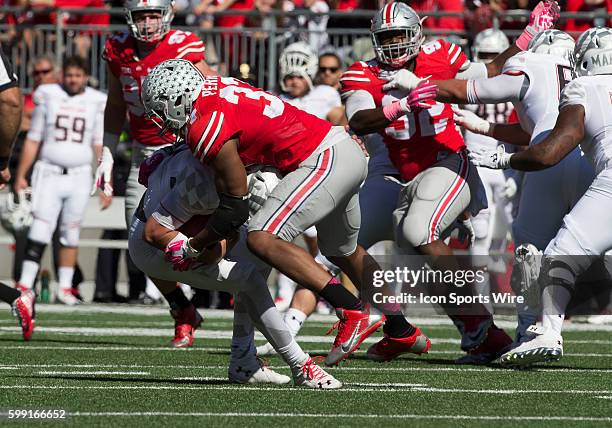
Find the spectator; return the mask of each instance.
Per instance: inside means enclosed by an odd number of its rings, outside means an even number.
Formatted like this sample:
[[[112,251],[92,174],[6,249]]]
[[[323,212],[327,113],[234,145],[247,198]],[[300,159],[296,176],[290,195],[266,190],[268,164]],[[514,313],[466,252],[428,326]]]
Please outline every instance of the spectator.
[[[566,9],[567,12],[597,12],[608,13],[612,12],[612,0],[567,0]],[[582,32],[594,26],[607,26],[612,24],[612,20],[606,20],[605,18],[596,20],[588,19],[577,19],[571,18],[566,20],[563,29],[568,32],[577,37]]]
[[[302,15],[292,15],[287,23],[291,33],[297,35],[297,40],[303,41],[309,44],[311,48],[317,51],[328,44],[327,25],[329,18],[327,15],[316,16]],[[292,1],[286,1],[283,5],[283,10],[287,12],[296,12],[305,11],[324,14],[329,12],[329,6],[324,0],[294,0]],[[308,32],[299,31],[306,28]]]
[[[440,0],[436,1],[432,0],[417,0],[415,1],[404,1],[409,5],[422,17],[424,13],[431,12],[464,12],[464,0]],[[464,31],[464,21],[462,16],[442,16],[438,17],[430,16],[424,20],[423,25],[426,28],[434,30],[445,30]]]
[[[340,78],[342,74],[342,62],[339,56],[335,53],[330,51],[324,53],[319,56],[318,64],[318,68],[316,80],[319,84],[329,85],[338,91],[340,88]]]

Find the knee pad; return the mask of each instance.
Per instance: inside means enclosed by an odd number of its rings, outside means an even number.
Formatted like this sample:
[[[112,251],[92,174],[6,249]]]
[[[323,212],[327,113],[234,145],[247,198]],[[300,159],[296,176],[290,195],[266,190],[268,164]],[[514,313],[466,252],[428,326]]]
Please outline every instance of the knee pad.
[[[80,223],[69,223],[60,225],[59,241],[62,246],[67,247],[77,247],[79,242],[80,232]]]
[[[567,261],[568,261],[566,257],[554,256],[546,256],[543,260],[539,278],[539,282],[542,288],[550,285],[554,285],[564,287],[571,293],[573,293],[577,275],[574,269]]]
[[[26,251],[24,256],[24,260],[27,260],[35,262],[39,264],[47,244],[29,239],[28,238],[26,245]]]
[[[50,223],[44,220],[38,218],[34,218],[28,234],[28,239],[34,241],[46,244],[50,242],[55,228],[55,224]]]

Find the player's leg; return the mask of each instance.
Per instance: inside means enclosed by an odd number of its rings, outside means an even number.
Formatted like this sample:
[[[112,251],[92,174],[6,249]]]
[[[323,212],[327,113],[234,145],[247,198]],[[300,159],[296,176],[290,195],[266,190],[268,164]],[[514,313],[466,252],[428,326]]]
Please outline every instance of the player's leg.
[[[602,257],[612,246],[612,235],[608,226],[612,209],[612,170],[604,170],[595,179],[587,191],[570,212],[563,220],[563,225],[553,240],[545,250],[539,280],[542,287],[542,327],[529,329],[534,335],[532,340],[525,341],[521,345],[502,356],[502,364],[510,366],[525,366],[537,362],[558,360],[563,354],[563,343],[561,334],[566,308],[574,291],[577,276],[586,271],[594,261]]]
[[[467,153],[461,152],[449,156],[415,177],[401,193],[397,209],[394,213],[394,223],[396,227],[396,239],[400,248],[416,248],[418,252],[428,257],[430,263],[437,269],[444,271],[456,271],[460,269],[458,260],[454,257],[452,249],[441,239],[442,234],[465,212],[476,213],[485,205],[483,200],[485,193],[476,169],[467,158]],[[469,354],[458,361],[460,363],[485,363],[495,358],[513,342],[505,333],[493,324],[492,316],[482,304],[471,305],[469,314],[463,313],[462,308],[452,305],[447,298],[448,303],[441,305],[450,317],[462,336],[461,348]],[[474,291],[470,288],[456,289],[443,285],[427,284],[427,288],[444,295],[452,291],[458,293],[469,293]]]
[[[62,206],[62,198],[59,187],[59,175],[45,166],[45,164],[39,161],[35,164],[32,176],[32,210],[33,220],[29,230],[24,259],[20,276],[17,287],[23,290],[32,289],[39,271],[41,261],[45,248],[52,238]]]
[[[75,305],[82,302],[73,293],[78,290],[71,287],[77,261],[81,224],[89,198],[89,190],[91,186],[91,169],[87,166],[81,168],[78,173],[72,173],[61,177],[62,185],[66,190],[67,197],[64,199],[59,231],[59,240],[60,244],[58,266],[58,274],[59,288],[57,297],[60,302],[69,305]]]
[[[22,333],[24,340],[28,341],[31,337],[34,329],[35,321],[35,295],[33,291],[29,290],[22,292],[15,288],[10,287],[4,283],[0,283],[0,300],[5,302],[11,305],[12,311],[17,318],[22,329]]]

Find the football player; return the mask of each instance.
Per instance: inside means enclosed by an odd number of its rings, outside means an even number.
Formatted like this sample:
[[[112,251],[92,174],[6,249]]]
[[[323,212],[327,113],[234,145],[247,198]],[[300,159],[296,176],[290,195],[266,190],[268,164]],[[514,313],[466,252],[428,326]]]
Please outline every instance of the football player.
[[[198,259],[185,259],[180,262],[175,260],[183,242],[203,228],[219,203],[212,170],[193,157],[188,147],[182,143],[146,177],[140,176],[148,188],[141,206],[135,214],[130,230],[129,249],[134,261],[138,267],[155,279],[156,284],[162,281],[188,283],[197,288],[231,292],[235,293],[234,328],[231,349],[231,358],[228,372],[230,381],[238,383],[287,383],[290,379],[267,368],[256,358],[254,343],[254,323],[270,341],[292,369],[295,384],[312,388],[333,389],[341,387],[341,383],[315,364],[309,356],[303,352],[288,331],[270,296],[265,280],[271,270],[247,251],[244,239],[233,248],[228,259],[223,258],[238,238],[225,239],[204,250]]]
[[[22,101],[21,92],[18,86],[18,80],[12,69],[11,65],[4,53],[0,52],[0,115],[3,119],[0,123],[0,189],[3,189],[10,179],[9,162],[14,142],[20,126],[22,111]]]
[[[126,0],[125,5],[126,18],[129,30],[115,34],[107,42],[102,57],[107,61],[108,97],[104,120],[104,149],[96,174],[96,183],[92,193],[99,187],[112,196],[111,180],[113,159],[112,154],[117,146],[127,112],[130,132],[133,139],[132,164],[127,184],[125,202],[126,225],[130,224],[133,215],[145,190],[138,182],[138,170],[140,163],[160,147],[168,144],[168,141],[159,137],[156,125],[144,115],[144,109],[141,102],[141,84],[149,70],[164,60],[175,58],[181,58],[193,63],[205,74],[213,73],[204,61],[205,47],[203,41],[195,34],[170,28],[174,15],[173,6],[174,2],[170,0]],[[191,346],[193,342],[193,330],[199,326],[200,318],[195,315],[195,308],[191,307],[183,311],[171,311],[175,320],[175,336],[172,342],[175,347]],[[173,286],[160,290],[172,308],[176,306],[173,297],[177,295],[184,297],[183,291],[177,292]]]
[[[576,71],[579,77],[565,85],[561,93],[558,118],[551,132],[538,144],[531,145],[528,150],[513,154],[506,154],[501,147],[471,154],[473,162],[484,167],[500,169],[509,168],[528,171],[538,171],[558,165],[564,158],[572,155],[578,145],[595,168],[596,176],[584,194],[563,219],[563,223],[557,234],[544,251],[544,259],[539,279],[544,288],[542,292],[542,326],[529,328],[532,338],[502,356],[501,364],[513,366],[526,366],[538,362],[559,360],[563,354],[563,343],[561,334],[565,310],[570,299],[577,276],[586,271],[592,262],[599,259],[612,248],[612,234],[609,226],[612,219],[612,144],[607,130],[612,127],[612,106],[609,98],[612,93],[612,28],[591,28],[581,34],[575,46]]]
[[[30,340],[34,330],[35,324],[35,301],[36,297],[33,290],[29,290],[22,292],[19,288],[14,288],[0,282],[0,300],[5,302],[11,305],[12,312],[17,318],[22,329],[22,335],[24,340],[26,341]]]
[[[65,59],[63,67],[63,84],[47,84],[39,86],[33,96],[36,107],[33,114],[30,129],[25,140],[16,174],[14,186],[16,193],[24,191],[29,185],[26,175],[36,160],[32,176],[32,205],[33,221],[29,231],[22,271],[17,286],[24,290],[32,289],[44,250],[51,239],[61,213],[59,266],[58,270],[59,290],[56,298],[64,304],[73,305],[80,303],[73,293],[72,282],[77,256],[81,221],[88,201],[92,178],[91,164],[94,154],[100,156],[102,148],[103,116],[106,95],[87,86],[89,71],[86,62],[79,57]]]
[[[143,101],[148,114],[159,119],[165,127],[183,135],[194,155],[199,161],[210,164],[216,175],[220,202],[203,231],[191,239],[168,243],[175,249],[176,264],[181,264],[198,256],[204,248],[230,235],[244,223],[248,216],[247,184],[245,166],[250,164],[267,165],[277,168],[283,177],[258,212],[249,222],[247,244],[253,253],[306,288],[316,292],[336,308],[339,319],[337,335],[332,348],[326,359],[326,364],[336,364],[351,354],[361,342],[380,326],[383,322],[370,323],[369,306],[349,292],[338,280],[319,265],[311,255],[290,242],[313,224],[317,227],[321,252],[348,275],[366,297],[371,285],[364,282],[378,266],[356,241],[359,228],[359,213],[358,191],[366,172],[366,160],[361,148],[344,130],[294,107],[273,95],[231,78],[205,77],[187,60],[171,60],[161,64],[151,71],[143,85]],[[423,353],[429,349],[430,343],[420,330],[407,322],[397,304],[384,306],[390,333],[402,343],[401,352]]]
[[[526,47],[530,39],[541,30],[551,27],[558,15],[558,5],[553,2],[540,3],[533,11],[530,22],[515,44],[486,64],[468,61],[459,46],[439,39],[423,45],[422,21],[413,9],[402,3],[393,2],[386,5],[374,16],[371,28],[376,59],[368,62],[358,61],[345,72],[341,80],[350,127],[359,135],[379,132],[383,137],[392,161],[407,184],[401,192],[398,205],[394,213],[397,244],[408,251],[414,248],[420,253],[437,259],[438,268],[454,270],[459,268],[452,257],[444,257],[445,267],[440,256],[452,256],[452,251],[441,238],[446,229],[469,213],[476,214],[487,204],[480,196],[484,191],[476,170],[469,162],[462,137],[453,122],[453,113],[450,104],[431,103],[430,99],[435,96],[435,90],[425,79],[478,78],[497,75],[508,58]],[[452,319],[462,335],[462,349],[469,353],[461,362],[487,362],[497,357],[512,341],[508,336],[494,325],[490,316],[474,317],[454,315]],[[370,358],[377,359],[388,351],[374,345],[367,351]]]
[[[559,94],[574,77],[572,60],[574,41],[572,37],[558,30],[551,29],[540,33],[530,42],[528,51],[519,54],[507,61],[501,75],[488,79],[433,82],[439,86],[439,98],[448,102],[471,103],[493,103],[512,101],[518,114],[519,123],[510,125],[492,124],[465,111],[457,111],[457,122],[477,133],[487,135],[497,140],[523,145],[534,145],[542,141],[554,126],[558,113]],[[517,217],[513,224],[514,240],[517,246],[532,244],[538,250],[543,251],[561,226],[563,218],[582,196],[594,177],[593,168],[577,148],[558,165],[545,171],[527,173],[524,178]],[[528,327],[536,321],[538,309],[530,302],[525,305],[518,304],[519,320],[516,341],[522,340]],[[514,269],[514,273],[520,273],[521,269]]]

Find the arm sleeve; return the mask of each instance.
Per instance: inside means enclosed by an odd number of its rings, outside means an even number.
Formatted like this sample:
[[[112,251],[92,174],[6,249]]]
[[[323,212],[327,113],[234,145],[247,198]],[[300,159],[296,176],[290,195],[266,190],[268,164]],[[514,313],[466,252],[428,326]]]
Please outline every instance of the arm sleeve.
[[[587,93],[585,87],[581,83],[579,79],[573,81],[566,85],[561,93],[559,105],[559,110],[560,110],[567,106],[576,105],[580,105],[584,107],[585,113],[585,120],[588,120],[589,110],[587,100]]]
[[[38,91],[36,91],[33,96],[33,100],[35,104],[35,107],[33,112],[29,132],[28,130],[27,138],[38,142],[42,142],[43,138],[45,126],[45,120],[47,112],[47,107],[45,99],[43,95]]]
[[[346,110],[346,114],[349,121],[350,121],[353,115],[359,111],[364,110],[372,109],[376,108],[376,105],[374,99],[370,93],[364,90],[357,90],[354,91],[343,93],[343,97],[345,101]]]
[[[484,63],[467,61],[461,69],[460,69],[455,78],[464,80],[475,79],[482,79],[487,78],[488,74],[486,66]]]
[[[525,90],[525,84],[528,88],[529,81],[526,76],[522,74],[518,75],[513,75],[503,74],[492,78],[471,80],[467,81],[467,99],[469,104],[494,104],[507,101],[516,102],[521,100]]]

